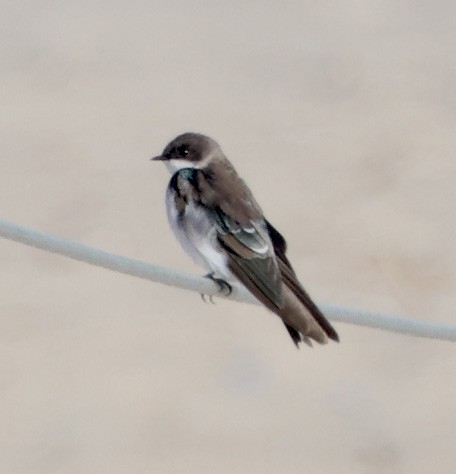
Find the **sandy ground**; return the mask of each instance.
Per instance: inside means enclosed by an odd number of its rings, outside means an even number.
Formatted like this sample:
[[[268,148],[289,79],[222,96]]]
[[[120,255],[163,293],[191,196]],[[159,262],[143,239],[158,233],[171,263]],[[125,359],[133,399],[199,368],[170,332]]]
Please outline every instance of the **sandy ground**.
[[[452,1],[237,2],[119,1],[43,2],[1,2],[0,7],[0,139],[1,155],[0,218],[128,256],[201,274],[174,240],[166,221],[163,195],[169,177],[163,165],[148,162],[176,134],[190,130],[207,133],[217,139],[255,193],[267,216],[288,238],[291,258],[305,285],[316,300],[452,323],[456,299],[456,185],[456,6]],[[454,344],[414,338],[338,324],[341,343],[296,351],[279,321],[260,307],[223,301],[205,305],[197,295],[123,276],[0,240],[0,473],[277,473],[454,473],[456,461],[456,361]]]

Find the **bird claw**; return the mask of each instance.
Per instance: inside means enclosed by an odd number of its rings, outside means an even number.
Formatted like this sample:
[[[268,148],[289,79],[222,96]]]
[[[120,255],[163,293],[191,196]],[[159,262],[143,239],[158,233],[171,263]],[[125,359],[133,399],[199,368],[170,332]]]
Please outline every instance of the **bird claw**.
[[[202,299],[205,303],[209,303],[208,302],[206,299],[206,295],[202,293],[200,295]],[[213,296],[211,295],[208,296],[210,303],[215,304],[214,299],[213,301]]]
[[[214,273],[210,273],[206,275],[205,276],[205,277],[210,279],[219,286],[219,293],[221,293],[225,296],[228,297],[232,292],[232,286],[225,281],[225,280],[214,277]],[[212,304],[216,304],[213,300],[213,296],[209,294],[209,300]],[[202,294],[201,293],[201,297],[205,303],[207,303],[206,299],[206,295]]]

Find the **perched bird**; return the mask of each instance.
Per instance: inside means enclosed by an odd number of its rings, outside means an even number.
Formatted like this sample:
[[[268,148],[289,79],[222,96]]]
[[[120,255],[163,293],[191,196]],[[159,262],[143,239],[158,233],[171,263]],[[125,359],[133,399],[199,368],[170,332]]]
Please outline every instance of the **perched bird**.
[[[172,140],[159,156],[151,159],[165,162],[172,175],[166,194],[166,205],[169,222],[177,238],[186,252],[199,264],[211,272],[207,275],[229,290],[229,282],[240,282],[263,304],[282,319],[294,343],[298,346],[301,341],[310,343],[309,337],[320,343],[325,343],[330,339],[338,341],[337,333],[301,285],[286,255],[286,243],[284,238],[266,219],[247,185],[239,176],[216,142],[208,136],[195,133],[185,133]]]

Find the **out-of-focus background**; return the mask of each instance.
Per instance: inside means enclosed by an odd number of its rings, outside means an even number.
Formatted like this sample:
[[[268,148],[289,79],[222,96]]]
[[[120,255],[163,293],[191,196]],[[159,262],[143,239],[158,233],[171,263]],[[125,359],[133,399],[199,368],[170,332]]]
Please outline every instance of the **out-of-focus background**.
[[[453,323],[456,298],[456,185],[456,9],[454,1],[419,2],[393,1],[302,2],[109,1],[47,2],[3,2],[0,6],[0,218],[130,257],[201,274],[175,241],[165,219],[164,192],[169,176],[164,166],[148,162],[178,133],[197,130],[215,138],[252,188],[266,215],[288,238],[290,256],[307,289],[317,301],[413,316],[424,320]],[[2,240],[0,244],[0,473],[236,473],[455,473],[456,363],[455,345],[338,324],[341,343],[296,351],[279,320],[260,307],[219,300],[216,305],[204,304],[198,295],[113,273]]]

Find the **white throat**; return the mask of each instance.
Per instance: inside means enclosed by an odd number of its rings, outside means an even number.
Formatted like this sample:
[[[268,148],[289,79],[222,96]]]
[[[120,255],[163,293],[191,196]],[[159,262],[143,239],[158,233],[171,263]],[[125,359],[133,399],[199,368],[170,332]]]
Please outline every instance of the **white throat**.
[[[210,154],[202,160],[195,162],[188,160],[180,159],[176,159],[166,160],[165,163],[168,169],[172,175],[178,171],[185,168],[198,169],[205,168],[213,158]]]
[[[192,162],[188,160],[184,160],[180,159],[178,160],[166,160],[165,162],[166,166],[172,175],[174,174],[178,171],[185,168],[196,168],[195,163]]]

